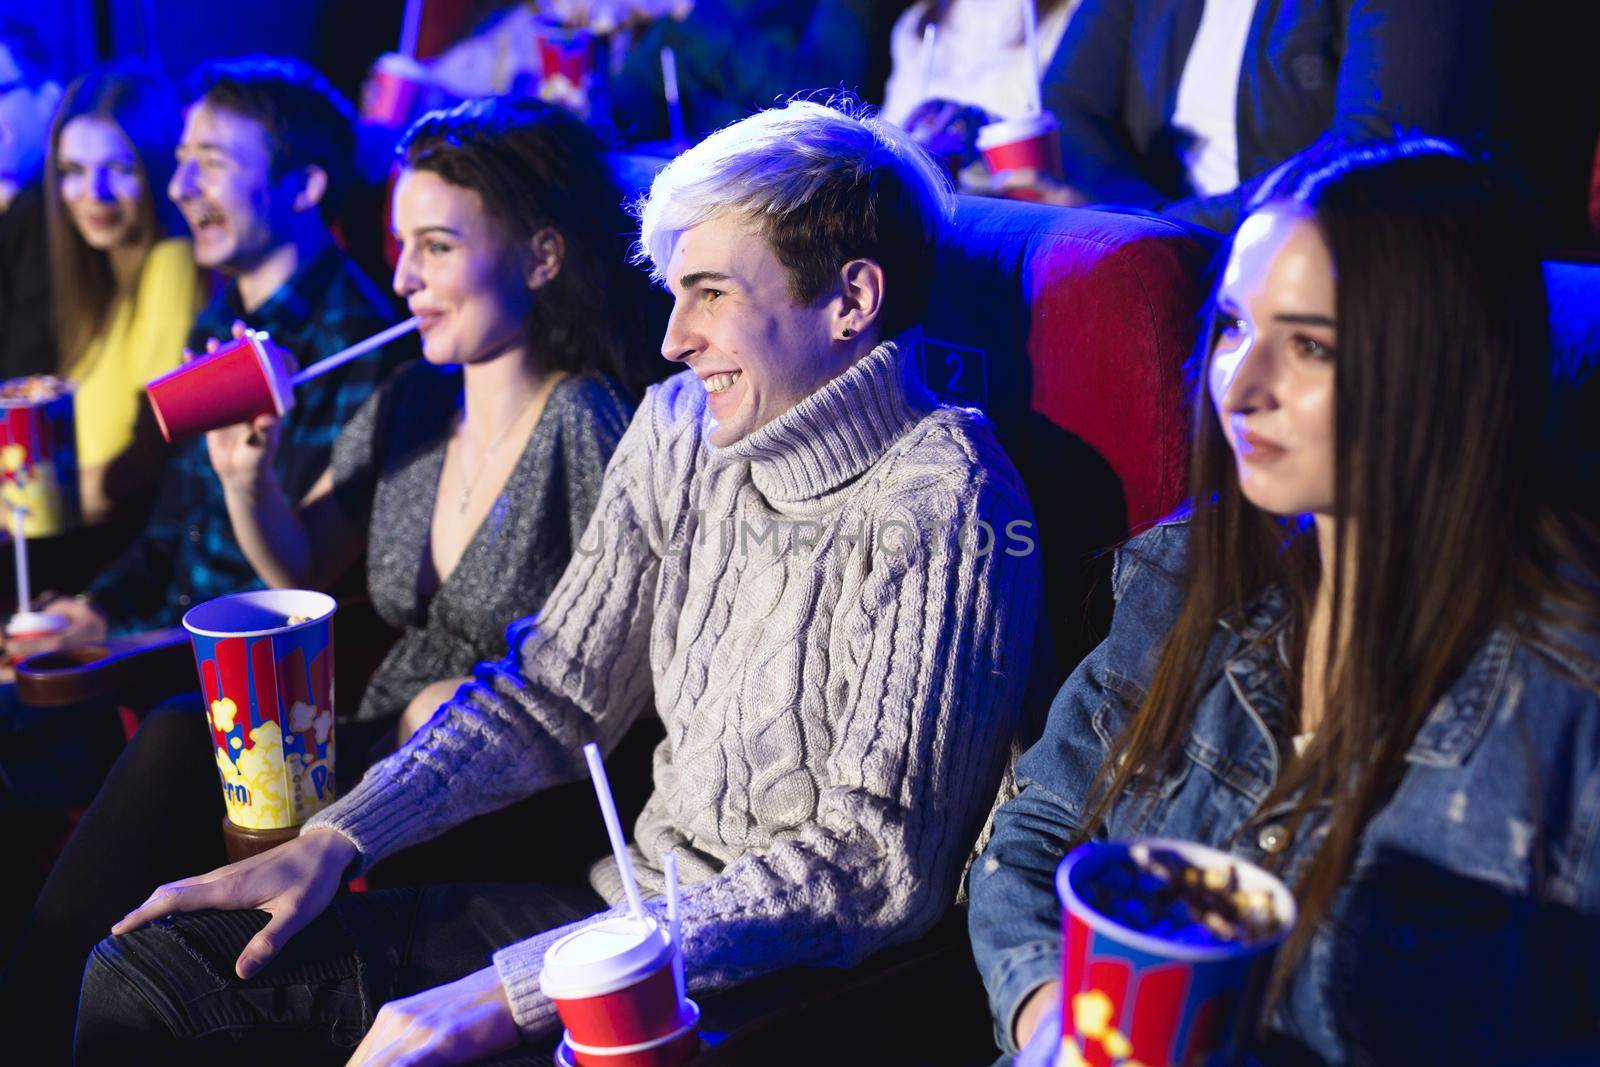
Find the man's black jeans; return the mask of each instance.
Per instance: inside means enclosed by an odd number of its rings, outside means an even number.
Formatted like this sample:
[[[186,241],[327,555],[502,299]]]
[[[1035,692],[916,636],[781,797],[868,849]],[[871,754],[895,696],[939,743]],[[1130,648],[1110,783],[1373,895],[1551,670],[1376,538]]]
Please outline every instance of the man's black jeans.
[[[586,886],[489,885],[406,888],[337,896],[326,912],[294,936],[270,964],[250,980],[240,980],[233,970],[239,952],[268,919],[263,911],[204,912],[162,921],[101,943],[92,951],[84,977],[76,1035],[76,1062],[82,1067],[135,1062],[259,1064],[286,1067],[344,1063],[384,1003],[456,980],[491,963],[493,950],[605,908],[603,901]],[[521,1048],[492,1063],[551,1064],[554,1040],[537,1047]]]

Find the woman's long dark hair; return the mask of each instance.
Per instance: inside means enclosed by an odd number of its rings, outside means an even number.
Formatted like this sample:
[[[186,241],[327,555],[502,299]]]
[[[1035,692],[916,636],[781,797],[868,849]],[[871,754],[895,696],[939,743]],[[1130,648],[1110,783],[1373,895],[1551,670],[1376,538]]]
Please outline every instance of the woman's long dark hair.
[[[552,227],[563,237],[564,253],[559,272],[535,294],[526,327],[529,347],[544,369],[605,374],[637,396],[670,367],[658,354],[667,299],[629,259],[635,225],[623,209],[623,195],[608,166],[600,140],[579,119],[558,107],[531,99],[478,99],[422,117],[405,135],[396,151],[406,168],[434,173],[449,183],[477,192],[510,245],[525,248],[540,229]]]
[[[1100,825],[1119,796],[1145,772],[1157,776],[1179,762],[1199,694],[1210,684],[1206,662],[1221,619],[1240,613],[1270,585],[1284,587],[1293,607],[1292,628],[1301,646],[1324,566],[1332,566],[1332,633],[1349,635],[1327,662],[1324,711],[1309,750],[1288,762],[1262,809],[1292,800],[1291,832],[1298,834],[1312,810],[1327,803],[1326,832],[1295,885],[1302,920],[1278,957],[1269,1004],[1279,997],[1348,871],[1366,822],[1394,790],[1421,722],[1497,625],[1518,625],[1563,606],[1594,612],[1594,594],[1557,576],[1556,563],[1578,545],[1546,479],[1556,475],[1546,433],[1552,363],[1543,273],[1530,228],[1484,167],[1442,142],[1418,139],[1350,149],[1278,186],[1267,202],[1291,202],[1311,211],[1335,263],[1337,313],[1335,511],[1340,518],[1333,560],[1325,560],[1298,522],[1259,510],[1242,495],[1234,459],[1204,384],[1196,390],[1188,552],[1182,609],[1170,631],[1144,702],[1099,775],[1089,826]],[[1289,690],[1298,712],[1301,655],[1296,655]]]
[[[61,369],[69,373],[82,358],[89,342],[104,329],[118,294],[107,254],[89,247],[73,222],[61,194],[60,141],[63,129],[73,119],[85,116],[100,117],[116,125],[132,146],[139,164],[146,194],[139,210],[140,236],[146,251],[169,232],[181,232],[182,225],[167,199],[166,189],[174,167],[174,154],[180,131],[181,111],[176,93],[166,81],[136,65],[106,67],[78,78],[66,91],[51,124],[44,187],[54,316]]]

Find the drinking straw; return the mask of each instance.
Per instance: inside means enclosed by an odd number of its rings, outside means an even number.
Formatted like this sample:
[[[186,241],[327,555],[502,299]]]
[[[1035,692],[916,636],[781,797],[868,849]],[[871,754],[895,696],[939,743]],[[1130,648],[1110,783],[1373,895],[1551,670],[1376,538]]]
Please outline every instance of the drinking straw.
[[[29,574],[27,541],[24,529],[26,510],[23,506],[14,504],[11,508],[10,524],[13,539],[17,597],[17,614],[30,611],[32,602]]]
[[[419,320],[413,317],[325,358],[295,374],[291,380],[292,385],[298,386],[340,366],[417,328]]]
[[[1028,89],[1028,115],[1039,115],[1042,110],[1040,83],[1040,63],[1035,0],[1021,0],[1023,17],[1023,22],[1028,61],[1027,81]]]
[[[681,144],[687,141],[685,122],[679,89],[675,53],[671,46],[664,46],[661,51],[661,63],[663,75],[664,92],[667,106],[670,128],[671,138],[674,143]]]
[[[920,99],[925,101],[932,98],[932,86],[937,43],[937,25],[931,22],[924,27],[920,54],[922,79]]]
[[[641,921],[646,917],[629,855],[625,844],[619,818],[597,744],[589,743],[584,746],[584,753],[589,767],[607,831],[627,897],[631,914]]]
[[[398,52],[408,58],[416,60],[422,14],[423,0],[407,0],[403,20]]]
[[[681,932],[680,895],[676,853],[670,849],[664,856],[664,869],[666,884],[667,907],[670,939],[674,950],[673,961],[673,973],[678,1002],[681,1007],[686,1001],[686,983]]]

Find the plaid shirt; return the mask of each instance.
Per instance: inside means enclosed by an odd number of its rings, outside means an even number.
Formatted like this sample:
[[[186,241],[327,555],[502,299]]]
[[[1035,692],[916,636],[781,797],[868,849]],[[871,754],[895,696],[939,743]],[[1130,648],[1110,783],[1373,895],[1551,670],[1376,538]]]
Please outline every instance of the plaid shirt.
[[[234,538],[223,493],[202,437],[177,446],[166,465],[152,514],[138,538],[122,556],[96,578],[87,591],[115,635],[177,625],[189,606],[228,593],[263,586]],[[189,348],[202,352],[207,337],[228,338],[234,319],[266,332],[305,366],[386,327],[395,320],[392,305],[347,256],[332,247],[301,269],[254,313],[245,313],[233,285],[203,309],[190,335]],[[295,405],[285,417],[275,464],[279,480],[290,500],[299,501],[328,466],[331,447],[343,426],[391,369],[416,355],[415,341],[406,337],[296,389]]]

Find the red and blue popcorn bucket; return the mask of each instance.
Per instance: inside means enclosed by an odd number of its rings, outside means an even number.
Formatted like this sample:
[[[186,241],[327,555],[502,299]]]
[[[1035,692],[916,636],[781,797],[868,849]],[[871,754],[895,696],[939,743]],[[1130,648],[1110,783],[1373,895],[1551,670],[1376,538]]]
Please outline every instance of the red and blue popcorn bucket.
[[[1213,937],[1167,937],[1128,925],[1134,914],[1111,915],[1089,902],[1108,898],[1138,909],[1137,894],[1125,891],[1113,880],[1123,878],[1132,842],[1091,842],[1071,851],[1057,868],[1056,885],[1062,908],[1063,954],[1062,1044],[1058,1067],[1108,1067],[1137,1064],[1147,1067],[1206,1067],[1235,1061],[1256,1014],[1274,955],[1295,921],[1293,894],[1271,873],[1215,849],[1181,840],[1145,839],[1135,844],[1176,853],[1187,863],[1203,871],[1228,871],[1243,891],[1267,895],[1278,928],[1271,936],[1246,942]]]
[[[58,535],[76,526],[81,518],[73,390],[72,382],[44,375],[13,379],[0,383],[0,498],[6,506],[24,508],[24,532],[28,538]],[[8,514],[0,516],[0,525],[9,524]]]
[[[193,643],[229,823],[248,832],[295,828],[334,799],[333,656],[331,621],[338,604],[327,594],[300,590],[263,590],[225,596],[194,607],[182,619]]]

